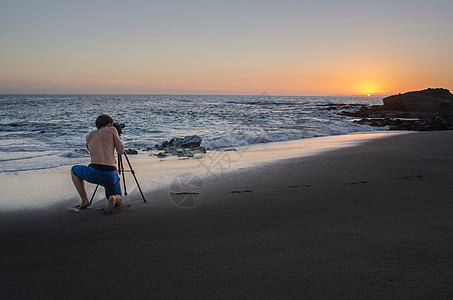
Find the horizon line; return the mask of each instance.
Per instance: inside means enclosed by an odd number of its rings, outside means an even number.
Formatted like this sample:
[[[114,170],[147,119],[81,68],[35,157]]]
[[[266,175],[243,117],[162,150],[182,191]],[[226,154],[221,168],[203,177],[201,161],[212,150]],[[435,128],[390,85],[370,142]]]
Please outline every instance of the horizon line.
[[[51,93],[53,92],[47,93],[4,93],[0,92],[0,95],[160,95],[158,96],[165,95],[175,95],[179,96],[183,95],[198,96],[256,96],[273,97],[271,96],[283,97],[287,96],[288,97],[380,97],[392,95],[393,94],[373,94],[369,95],[365,94],[337,94],[315,95],[302,95],[270,94],[266,92],[259,94],[239,94],[241,93],[233,94],[209,94],[187,93]]]

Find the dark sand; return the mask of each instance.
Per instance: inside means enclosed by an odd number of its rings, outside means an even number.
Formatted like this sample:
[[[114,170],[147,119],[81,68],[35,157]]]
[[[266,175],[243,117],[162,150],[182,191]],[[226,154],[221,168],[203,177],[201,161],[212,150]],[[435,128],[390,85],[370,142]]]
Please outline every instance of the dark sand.
[[[171,202],[167,190],[147,194],[150,203],[143,204],[139,197],[127,199],[114,215],[101,214],[104,203],[98,203],[84,212],[69,211],[66,207],[52,210],[4,214],[0,215],[0,260],[1,264],[0,299],[74,299],[233,298],[368,299],[453,299],[453,131],[408,134],[372,141],[363,145],[313,156],[286,160],[204,181],[203,201],[191,209],[180,209]]]

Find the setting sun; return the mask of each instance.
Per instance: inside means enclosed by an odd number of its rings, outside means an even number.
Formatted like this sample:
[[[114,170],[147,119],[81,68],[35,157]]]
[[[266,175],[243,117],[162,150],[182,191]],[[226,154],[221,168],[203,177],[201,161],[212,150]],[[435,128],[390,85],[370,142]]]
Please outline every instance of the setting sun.
[[[356,88],[356,94],[361,95],[370,96],[382,93],[386,89],[385,85],[386,86],[380,78],[370,78],[366,79],[367,78],[360,80],[355,84]]]

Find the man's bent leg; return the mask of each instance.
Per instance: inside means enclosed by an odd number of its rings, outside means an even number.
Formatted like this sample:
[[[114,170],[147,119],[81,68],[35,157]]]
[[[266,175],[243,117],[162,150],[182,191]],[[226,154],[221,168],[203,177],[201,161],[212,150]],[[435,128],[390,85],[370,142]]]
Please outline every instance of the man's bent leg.
[[[106,207],[104,209],[104,213],[113,213],[114,211],[114,207],[116,206],[120,206],[122,202],[122,197],[119,195],[111,195],[108,199],[108,203]]]
[[[111,174],[110,173],[111,184],[104,186],[105,188],[106,196],[108,200],[108,203],[104,210],[105,213],[113,213],[114,211],[114,207],[116,206],[120,206],[122,202],[120,179],[117,172],[116,171]]]
[[[82,204],[79,208],[79,209],[83,209],[89,206],[90,206],[90,201],[89,203],[87,193],[86,191],[85,184],[84,180],[79,177],[76,175],[71,171],[72,180],[82,200]]]

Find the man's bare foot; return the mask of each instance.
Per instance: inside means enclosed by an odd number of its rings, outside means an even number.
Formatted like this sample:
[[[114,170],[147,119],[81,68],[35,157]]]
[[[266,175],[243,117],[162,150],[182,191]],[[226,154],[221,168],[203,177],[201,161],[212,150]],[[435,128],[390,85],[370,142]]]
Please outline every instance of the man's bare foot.
[[[116,200],[115,206],[117,207],[121,205],[122,201],[122,197],[119,195],[114,195],[114,196]]]
[[[112,213],[114,212],[114,208],[116,205],[116,197],[113,195],[109,197],[107,206],[104,209],[104,213]]]
[[[86,209],[87,207],[91,205],[92,204],[88,201],[83,201],[81,205],[80,204],[79,209]]]

